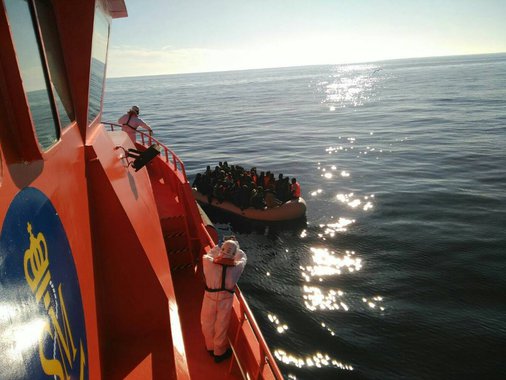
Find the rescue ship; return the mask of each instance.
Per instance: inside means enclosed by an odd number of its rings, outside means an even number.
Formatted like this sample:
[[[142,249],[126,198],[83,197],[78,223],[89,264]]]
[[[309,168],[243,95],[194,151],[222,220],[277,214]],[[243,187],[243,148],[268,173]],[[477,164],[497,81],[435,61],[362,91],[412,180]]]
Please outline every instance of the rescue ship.
[[[0,0],[0,140],[0,375],[3,379],[282,379],[282,375],[240,290],[235,290],[232,316],[228,334],[233,353],[231,358],[218,364],[206,352],[199,319],[204,286],[201,276],[200,258],[214,246],[217,238],[215,231],[204,223],[187,179],[183,162],[174,152],[152,137],[139,132],[135,143],[119,128],[101,121],[109,35],[112,19],[127,16],[124,0]]]

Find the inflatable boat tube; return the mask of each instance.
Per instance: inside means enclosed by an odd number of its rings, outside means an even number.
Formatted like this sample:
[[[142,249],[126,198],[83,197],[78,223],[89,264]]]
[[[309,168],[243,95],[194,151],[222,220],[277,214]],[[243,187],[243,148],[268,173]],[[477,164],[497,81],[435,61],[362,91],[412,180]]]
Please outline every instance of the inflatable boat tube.
[[[226,201],[220,203],[215,199],[213,199],[211,204],[209,204],[207,196],[200,193],[195,189],[192,189],[193,197],[200,203],[204,205],[209,205],[227,212],[230,212],[248,219],[260,221],[272,222],[294,220],[298,219],[304,216],[306,211],[306,203],[302,197],[297,200],[293,200],[286,202],[279,206],[272,208],[258,209],[250,208],[242,210],[237,206],[230,202]]]

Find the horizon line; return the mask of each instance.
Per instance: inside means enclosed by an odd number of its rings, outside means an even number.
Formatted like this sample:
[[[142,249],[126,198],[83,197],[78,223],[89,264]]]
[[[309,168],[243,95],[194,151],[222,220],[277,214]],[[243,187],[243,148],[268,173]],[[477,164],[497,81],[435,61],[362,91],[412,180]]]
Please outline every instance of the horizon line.
[[[388,62],[397,61],[417,59],[444,58],[474,56],[495,55],[506,54],[506,50],[501,52],[485,53],[457,54],[451,55],[421,56],[398,58],[394,58],[371,61],[354,62],[344,63],[325,63],[319,64],[295,65],[272,67],[267,67],[247,68],[241,69],[221,70],[199,71],[194,71],[174,73],[137,75],[127,76],[107,76],[106,79],[114,79],[137,78],[179,75],[204,74],[213,73],[236,72],[244,71],[265,70],[295,68],[340,65],[351,65],[368,64]]]

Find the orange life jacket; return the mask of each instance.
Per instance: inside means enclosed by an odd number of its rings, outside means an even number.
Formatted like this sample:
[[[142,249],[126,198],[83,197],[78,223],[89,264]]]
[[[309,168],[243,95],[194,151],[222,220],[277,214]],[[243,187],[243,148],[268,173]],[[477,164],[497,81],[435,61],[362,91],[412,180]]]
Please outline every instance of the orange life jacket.
[[[301,196],[301,191],[300,184],[297,182],[296,182],[291,185],[292,196],[297,197],[297,198]]]

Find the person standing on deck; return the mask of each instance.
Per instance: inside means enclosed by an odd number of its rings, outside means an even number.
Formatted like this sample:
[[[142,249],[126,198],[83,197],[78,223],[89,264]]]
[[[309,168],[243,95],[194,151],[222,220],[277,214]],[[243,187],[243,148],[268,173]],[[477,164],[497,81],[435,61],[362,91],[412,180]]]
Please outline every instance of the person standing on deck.
[[[231,356],[232,351],[228,343],[227,333],[230,321],[232,307],[234,294],[234,289],[243,271],[247,261],[246,255],[239,247],[239,245],[235,238],[231,238],[223,243],[221,247],[216,246],[203,256],[203,271],[205,279],[205,289],[201,313],[201,323],[207,351],[214,357],[214,361],[218,363],[226,359]]]
[[[149,131],[150,137],[153,132],[150,126],[140,118],[139,119],[140,110],[138,106],[134,105],[126,114],[119,118],[118,123],[122,125],[122,130],[127,133],[135,144],[136,136],[135,130],[136,131],[138,127],[142,127]]]

